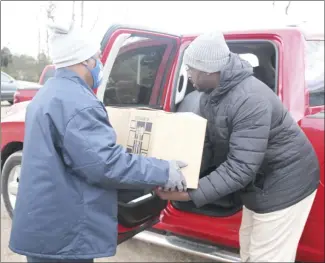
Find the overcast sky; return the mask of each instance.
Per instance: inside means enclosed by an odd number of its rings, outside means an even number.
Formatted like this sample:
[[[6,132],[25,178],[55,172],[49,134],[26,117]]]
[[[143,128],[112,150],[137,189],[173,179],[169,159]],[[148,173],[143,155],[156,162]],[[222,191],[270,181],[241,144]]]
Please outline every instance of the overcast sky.
[[[121,1],[117,2],[111,1],[85,1],[84,12],[84,27],[90,31],[91,27],[99,42],[109,26],[115,23],[120,23],[144,26],[173,33],[199,33],[212,30],[246,29],[260,27],[269,27],[304,21],[308,21],[312,28],[318,31],[324,31],[324,1],[293,1],[289,10],[289,16],[285,16],[284,12],[287,1],[276,1],[274,9],[271,1],[164,1]],[[46,49],[45,38],[46,21],[45,6],[48,1],[1,1],[1,47],[6,46],[14,53],[23,53],[36,56],[38,51],[38,32],[40,27],[42,48]],[[72,11],[72,1],[54,1],[57,7],[56,15],[62,18],[70,18]],[[80,22],[80,2],[76,1],[75,7],[76,13],[76,20]]]

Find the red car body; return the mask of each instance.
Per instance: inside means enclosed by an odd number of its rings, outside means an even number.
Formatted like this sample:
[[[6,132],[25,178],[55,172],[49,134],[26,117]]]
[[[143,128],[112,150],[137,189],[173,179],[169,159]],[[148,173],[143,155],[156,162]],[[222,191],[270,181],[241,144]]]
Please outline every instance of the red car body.
[[[14,104],[16,104],[20,102],[29,101],[33,98],[39,89],[39,87],[37,88],[31,88],[17,89],[15,93],[14,94]]]
[[[272,43],[277,51],[277,94],[304,131],[315,148],[321,167],[321,183],[298,248],[296,260],[306,262],[324,262],[324,105],[310,107],[305,75],[305,57],[306,39],[324,40],[323,36],[308,35],[296,28],[286,28],[275,30],[264,30],[233,32],[224,33],[227,41],[266,41]],[[126,226],[121,223],[119,227],[119,236],[120,242],[134,236],[139,239],[168,247],[222,261],[232,262],[240,259],[236,255],[239,244],[238,232],[241,220],[241,211],[229,216],[219,217],[200,214],[182,210],[169,202],[161,212],[157,224],[157,214],[153,215],[150,210],[158,201],[157,200],[147,207],[147,222],[141,221],[138,226]],[[108,30],[102,41],[102,62],[108,66],[114,62],[117,55],[137,48],[167,44],[163,58],[157,71],[148,105],[159,105],[166,111],[174,111],[173,106],[176,79],[179,75],[182,53],[188,45],[196,36],[179,36],[139,29],[117,26]],[[26,105],[22,103],[13,106],[7,117],[2,120],[1,143],[2,165],[12,153],[22,149],[24,132],[24,113]],[[124,35],[139,36],[145,36],[153,39],[129,44],[116,51],[116,46]],[[106,90],[98,87],[97,97],[102,100]],[[123,211],[128,211],[132,217],[134,207],[123,207]]]
[[[38,83],[41,86],[18,88],[14,95],[14,104],[17,103],[26,101],[30,101],[35,95],[39,89],[43,86],[47,79],[54,76],[54,72],[55,70],[54,65],[47,65],[43,70]]]

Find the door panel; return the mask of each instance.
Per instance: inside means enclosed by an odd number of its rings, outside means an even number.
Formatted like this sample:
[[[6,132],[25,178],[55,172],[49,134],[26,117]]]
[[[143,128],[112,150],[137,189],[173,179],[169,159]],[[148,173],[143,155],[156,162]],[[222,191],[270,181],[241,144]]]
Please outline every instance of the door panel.
[[[140,191],[138,190],[119,190],[118,195],[118,220],[119,224],[118,231],[118,244],[119,244],[129,239],[138,233],[146,229],[151,227],[159,222],[159,216],[161,212],[167,205],[167,201],[162,200],[157,196],[153,192],[145,190]]]
[[[173,62],[180,43],[179,37],[158,32],[141,29],[136,29],[120,27],[115,26],[106,33],[101,43],[102,53],[102,61],[104,65],[103,81],[97,91],[97,97],[107,106],[141,106],[157,108],[161,107],[160,102],[158,98],[164,90],[171,68]],[[105,98],[109,98],[108,102]]]
[[[180,46],[180,37],[143,29],[131,28],[123,26],[113,25],[106,33],[101,43],[103,70],[103,80],[96,93],[99,100],[103,101],[105,106],[110,105],[120,107],[124,106],[131,107],[143,106],[137,99],[144,94],[146,106],[155,107],[158,100],[154,98],[154,94],[159,94],[160,89],[163,89],[166,82],[166,73],[171,67],[175,58],[174,54]],[[159,221],[159,216],[161,212],[166,206],[167,202],[162,200],[153,193],[152,189],[134,190],[120,190],[118,193],[118,220],[119,224],[118,231],[119,232],[118,239],[119,244],[146,229],[151,227]],[[111,98],[116,96],[116,103]],[[105,96],[109,96],[109,100],[105,100]]]
[[[164,201],[159,198],[151,192],[147,193],[146,191],[137,192],[133,191],[124,191],[118,193],[118,219],[120,224],[128,228],[132,228],[138,226],[159,215],[162,209],[164,209],[166,205],[166,201]]]
[[[99,100],[103,101],[106,84],[110,75],[113,65],[120,49],[124,41],[129,38],[132,35],[127,33],[116,36],[116,38],[109,41],[108,42],[109,47],[105,47],[105,53],[102,53],[102,63],[104,64],[103,73],[103,78],[102,83],[98,89],[96,94]],[[109,59],[107,60],[108,55]]]

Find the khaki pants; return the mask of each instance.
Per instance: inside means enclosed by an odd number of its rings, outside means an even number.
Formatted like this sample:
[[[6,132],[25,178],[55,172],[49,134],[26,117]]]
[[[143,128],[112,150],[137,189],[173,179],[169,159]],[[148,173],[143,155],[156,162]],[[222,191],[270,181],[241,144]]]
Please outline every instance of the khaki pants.
[[[241,225],[239,233],[240,245],[240,256],[242,262],[295,262],[297,247],[314,200],[317,191],[316,191],[298,203],[285,209],[269,213],[261,214],[256,213],[244,207],[243,212]]]

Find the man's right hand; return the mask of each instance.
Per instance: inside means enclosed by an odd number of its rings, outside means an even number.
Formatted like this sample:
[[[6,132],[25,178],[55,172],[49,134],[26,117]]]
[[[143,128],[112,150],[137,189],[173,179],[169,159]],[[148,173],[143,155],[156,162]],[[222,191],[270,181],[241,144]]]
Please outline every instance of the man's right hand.
[[[181,171],[181,168],[183,168],[187,166],[187,164],[181,161],[177,161],[173,160],[171,161],[169,161],[169,178],[164,188],[165,191],[174,191],[178,190],[179,192],[186,191],[187,187],[186,181],[184,176]]]

